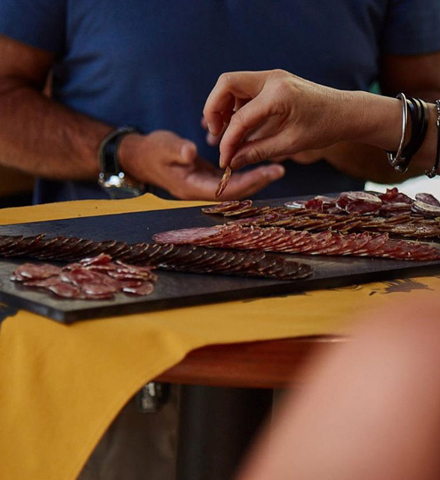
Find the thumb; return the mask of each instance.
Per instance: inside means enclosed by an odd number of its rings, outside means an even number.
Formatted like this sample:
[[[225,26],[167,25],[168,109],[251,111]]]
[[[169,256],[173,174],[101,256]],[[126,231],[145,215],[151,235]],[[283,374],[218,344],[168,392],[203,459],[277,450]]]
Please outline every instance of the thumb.
[[[233,173],[229,183],[223,194],[219,198],[219,200],[225,200],[241,198],[249,198],[273,182],[283,177],[285,173],[285,170],[283,166],[279,164],[271,164],[269,165],[261,166],[245,172]]]
[[[182,143],[180,147],[180,156],[183,161],[183,163],[190,164],[196,159],[197,155],[197,146],[192,142],[185,140]]]

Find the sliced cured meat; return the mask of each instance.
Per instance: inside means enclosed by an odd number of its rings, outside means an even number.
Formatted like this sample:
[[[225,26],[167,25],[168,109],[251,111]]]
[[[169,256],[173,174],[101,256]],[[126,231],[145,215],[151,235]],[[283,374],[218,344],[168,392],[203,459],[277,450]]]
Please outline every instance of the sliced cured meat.
[[[413,204],[412,205],[412,211],[428,217],[440,217],[440,206],[438,206],[419,200],[414,200]]]
[[[215,193],[215,197],[217,198],[218,197],[223,193],[226,188],[228,184],[232,174],[232,170],[230,166],[228,165],[225,169],[224,173],[222,177]]]
[[[130,289],[131,293],[138,295],[145,295],[151,293],[153,284],[157,279],[156,275],[152,273],[152,267],[131,265],[121,262],[113,263],[108,255],[101,254],[95,257],[83,259],[76,263],[68,265],[62,269],[48,264],[24,264],[17,268],[11,276],[11,280],[22,282],[24,286],[48,291],[61,298],[96,300],[111,300],[118,292]],[[117,278],[113,277],[114,272],[118,273]]]
[[[111,262],[112,258],[111,256],[105,253],[100,253],[100,254],[94,257],[90,257],[82,259],[81,259],[79,263],[84,266],[100,266],[109,264]]]
[[[98,297],[101,299],[109,299],[114,297],[114,295],[118,290],[118,285],[111,285],[107,283],[92,283],[81,285],[81,290],[85,295],[94,297]]]
[[[319,211],[324,212],[334,208],[336,205],[336,199],[328,196],[323,196],[319,195],[305,202],[305,208]]]
[[[405,194],[401,192],[399,192],[398,188],[394,187],[394,188],[386,190],[386,193],[380,194],[378,196],[382,201],[384,204],[393,203],[405,203],[411,205],[413,200],[408,196]]]
[[[248,207],[252,205],[252,200],[239,201],[237,200],[235,201],[228,201],[220,203],[216,205],[211,206],[202,208],[202,212],[208,214],[222,214],[226,212],[241,208]]]
[[[228,201],[217,204],[212,206],[204,207],[201,208],[202,212],[206,214],[221,214],[229,210],[233,210],[240,205],[240,201],[236,200],[238,201]]]
[[[131,295],[142,296],[150,295],[154,290],[154,284],[150,282],[145,282],[138,286],[129,286],[123,287],[122,291],[127,294]]]
[[[438,199],[431,194],[427,193],[419,193],[415,195],[415,200],[421,201],[422,202],[436,207],[440,207],[440,203]]]
[[[61,268],[53,265],[47,264],[38,264],[26,263],[21,265],[15,269],[11,276],[11,280],[16,281],[35,280],[40,279],[44,279],[55,276],[60,274]]]
[[[219,227],[202,227],[200,228],[192,228],[176,230],[155,234],[152,239],[157,243],[168,244],[183,244],[199,242],[217,236],[219,233]]]
[[[379,211],[380,215],[397,215],[403,212],[410,212],[411,210],[411,204],[402,202],[393,202],[391,203],[384,203],[381,207]]]
[[[60,280],[60,281],[54,283],[48,286],[48,290],[53,293],[57,296],[65,298],[74,299],[80,299],[84,297],[82,293],[80,288],[72,284],[66,283]]]
[[[259,248],[269,251],[278,252],[298,253],[311,251],[315,254],[337,254],[342,251],[344,255],[354,255],[376,257],[383,257],[400,258],[398,251],[389,253],[394,244],[387,234],[369,234],[365,232],[361,234],[355,233],[348,235],[331,232],[316,234],[304,231],[288,231],[282,230],[276,242],[272,242],[270,237],[261,236],[258,244]],[[223,242],[224,248],[253,248],[252,243],[247,242],[250,228],[233,225],[222,227],[221,233],[225,238],[228,234],[228,229],[234,229],[234,234],[227,237],[228,241]],[[206,235],[199,227],[191,234],[186,233],[185,238],[190,239],[192,243],[197,244],[199,238],[203,239],[204,245],[209,246]],[[418,246],[407,241],[408,254],[401,259],[418,259]],[[433,246],[426,246],[426,253],[430,260],[440,259],[440,249]],[[216,246],[221,239],[215,237]],[[259,227],[253,227],[253,232],[258,231]],[[262,242],[262,238],[267,238],[267,243]],[[360,249],[358,240],[363,243]],[[177,234],[177,238],[183,238]]]
[[[355,192],[345,192],[341,194],[338,198],[336,202],[337,207],[349,213],[357,213],[361,214],[372,213],[379,211],[382,205],[382,200],[376,196],[372,194],[365,192],[361,192],[357,191]]]

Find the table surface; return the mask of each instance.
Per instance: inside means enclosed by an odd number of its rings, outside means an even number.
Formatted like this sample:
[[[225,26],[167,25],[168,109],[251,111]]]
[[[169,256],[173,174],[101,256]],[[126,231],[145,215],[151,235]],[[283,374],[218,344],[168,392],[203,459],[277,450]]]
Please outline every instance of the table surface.
[[[378,307],[389,301],[398,301],[419,290],[429,297],[437,297],[440,290],[440,276],[412,278],[248,300],[240,300],[153,312],[111,317],[101,320],[80,322],[67,326],[24,311],[11,311],[1,326],[0,352],[0,448],[2,477],[12,480],[25,478],[59,480],[60,470],[67,480],[73,480],[103,434],[122,407],[150,379],[195,384],[215,385],[267,387],[283,387],[292,379],[302,381],[302,366],[321,346],[337,344],[348,331],[358,312]],[[0,210],[0,225],[29,222],[193,206],[197,203],[163,201],[149,195],[135,199],[116,201],[81,201]],[[34,455],[23,457],[23,450],[32,451]]]

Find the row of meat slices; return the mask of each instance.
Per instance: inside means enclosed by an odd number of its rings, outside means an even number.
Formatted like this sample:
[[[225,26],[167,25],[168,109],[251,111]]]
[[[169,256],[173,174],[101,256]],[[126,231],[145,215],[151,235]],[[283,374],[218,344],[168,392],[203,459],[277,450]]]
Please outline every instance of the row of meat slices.
[[[50,292],[58,297],[73,299],[102,300],[112,299],[120,292],[130,295],[143,296],[151,294],[154,290],[154,284],[157,278],[150,267],[140,267],[126,264],[120,261],[112,262],[110,255],[101,254],[95,257],[83,259],[77,263],[71,263],[62,268],[47,263],[39,264],[25,263],[16,268],[10,277],[12,281],[19,282],[26,287],[33,288]]]
[[[207,227],[184,229],[165,232],[154,235],[154,241],[158,243],[190,244],[224,248],[245,249],[261,249],[267,251],[297,254],[330,255],[346,255],[426,261],[440,259],[440,249],[425,243],[391,239],[386,234],[355,233],[344,235],[329,231],[314,233],[303,231],[288,230],[275,227],[270,228],[246,227],[235,224],[228,224],[212,227]]]
[[[414,200],[394,187],[385,193],[372,193],[361,191],[353,191],[343,192],[336,197],[319,195],[305,201],[294,201],[285,203],[287,208],[298,209],[308,209],[321,212],[372,215],[370,214],[388,216],[409,213],[430,218],[435,217],[440,217],[440,201],[428,193],[417,193]],[[251,215],[260,214],[262,207],[255,207],[250,199],[241,201],[228,201],[212,206],[202,208],[203,213],[214,214],[222,214],[226,216]]]

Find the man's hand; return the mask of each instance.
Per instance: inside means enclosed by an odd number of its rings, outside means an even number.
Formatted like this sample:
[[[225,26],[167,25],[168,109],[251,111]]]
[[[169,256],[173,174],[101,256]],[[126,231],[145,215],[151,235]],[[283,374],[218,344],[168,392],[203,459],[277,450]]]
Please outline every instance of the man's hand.
[[[226,200],[250,197],[284,175],[284,168],[277,164],[259,167],[247,172],[235,173],[232,177],[225,193],[216,199],[215,192],[222,175],[222,171],[217,169],[205,160],[198,156],[195,144],[169,131],[156,131],[146,135],[131,134],[125,137],[121,143],[119,152],[121,167],[125,172],[136,180],[145,184],[150,184],[163,188],[178,199]]]

